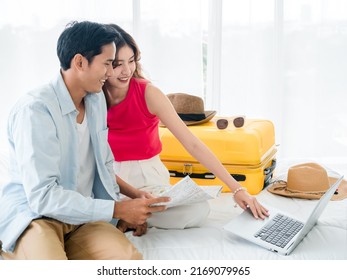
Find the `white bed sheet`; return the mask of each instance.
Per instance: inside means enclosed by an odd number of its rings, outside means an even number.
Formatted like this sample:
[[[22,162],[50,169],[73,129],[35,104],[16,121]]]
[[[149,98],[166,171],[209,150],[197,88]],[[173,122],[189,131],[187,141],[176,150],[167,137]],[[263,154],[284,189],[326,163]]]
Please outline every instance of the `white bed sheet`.
[[[211,212],[207,221],[202,227],[182,230],[167,230],[152,228],[148,230],[147,234],[140,237],[134,237],[130,232],[126,233],[128,237],[143,254],[145,259],[152,260],[220,260],[224,259],[247,260],[287,260],[292,259],[297,260],[305,259],[309,260],[326,259],[338,259],[343,260],[347,259],[347,200],[337,201],[331,201],[323,213],[317,224],[296,249],[288,256],[284,256],[268,251],[232,234],[227,232],[222,228],[224,224],[243,211],[240,207],[234,208],[234,201],[229,193],[224,193],[218,198],[210,201],[211,208]],[[286,212],[305,217],[309,214],[309,209],[314,207],[315,201],[286,198],[274,195],[265,190],[256,196],[262,203],[278,207],[282,207]]]
[[[339,201],[330,201],[319,219],[317,224],[298,246],[288,257],[266,250],[243,239],[225,231],[222,226],[234,217],[243,211],[240,207],[234,208],[234,202],[230,193],[222,193],[221,197],[209,201],[211,208],[211,212],[206,222],[202,227],[182,230],[166,230],[153,228],[149,229],[146,235],[139,237],[134,237],[131,232],[126,233],[128,237],[143,254],[145,259],[152,260],[225,260],[229,259],[240,260],[347,260],[347,199]],[[265,189],[256,196],[258,200],[266,205],[277,207],[297,217],[306,218],[317,201],[313,200],[298,199],[283,197],[273,194]],[[302,159],[278,160],[274,178],[285,179],[289,167],[301,163],[314,161],[322,165],[333,173],[344,174],[346,179],[347,163],[343,161],[328,159],[324,160]]]

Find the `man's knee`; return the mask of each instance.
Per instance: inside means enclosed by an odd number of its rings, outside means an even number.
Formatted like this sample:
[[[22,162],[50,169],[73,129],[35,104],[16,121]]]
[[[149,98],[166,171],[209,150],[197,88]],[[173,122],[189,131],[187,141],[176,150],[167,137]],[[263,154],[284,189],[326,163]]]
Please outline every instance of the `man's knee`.
[[[81,227],[66,241],[65,246],[68,251],[68,255],[69,259],[85,259],[108,260],[139,260],[143,259],[142,255],[124,234],[119,229],[107,222],[95,222],[89,223]],[[79,250],[84,247],[83,251]]]
[[[122,259],[125,260],[142,260],[143,258],[142,254],[141,254],[129,239],[121,232],[118,233],[120,234],[118,237],[116,242],[118,243],[116,245],[117,249],[116,258]]]

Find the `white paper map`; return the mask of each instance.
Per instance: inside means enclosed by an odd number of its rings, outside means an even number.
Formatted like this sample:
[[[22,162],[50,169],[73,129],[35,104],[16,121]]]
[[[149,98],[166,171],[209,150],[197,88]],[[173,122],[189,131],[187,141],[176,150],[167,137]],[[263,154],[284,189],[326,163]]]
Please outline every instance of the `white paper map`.
[[[181,180],[171,187],[168,187],[165,191],[160,194],[160,196],[170,197],[171,198],[170,202],[164,204],[168,207],[172,207],[180,205],[200,202],[218,197],[222,189],[222,186],[199,186],[188,176],[187,176]]]

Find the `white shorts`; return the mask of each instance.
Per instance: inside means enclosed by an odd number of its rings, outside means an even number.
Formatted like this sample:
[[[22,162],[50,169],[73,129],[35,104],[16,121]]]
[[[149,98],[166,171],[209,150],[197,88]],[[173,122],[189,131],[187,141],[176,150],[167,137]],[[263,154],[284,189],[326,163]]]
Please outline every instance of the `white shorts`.
[[[170,186],[170,176],[169,172],[165,166],[157,155],[149,159],[143,160],[135,160],[119,162],[114,161],[114,170],[116,174],[126,182],[134,187],[151,193],[155,196],[159,195],[163,188]]]
[[[157,196],[166,188],[170,186],[170,173],[160,159],[159,155],[158,155],[146,160],[135,160],[119,162],[114,162],[114,170],[116,174],[126,182],[134,187],[151,193],[155,196]],[[171,229],[181,229],[201,226],[206,219],[210,211],[209,205],[207,201],[197,203],[169,208],[163,212],[153,213],[151,217],[147,221],[149,226],[152,227]]]

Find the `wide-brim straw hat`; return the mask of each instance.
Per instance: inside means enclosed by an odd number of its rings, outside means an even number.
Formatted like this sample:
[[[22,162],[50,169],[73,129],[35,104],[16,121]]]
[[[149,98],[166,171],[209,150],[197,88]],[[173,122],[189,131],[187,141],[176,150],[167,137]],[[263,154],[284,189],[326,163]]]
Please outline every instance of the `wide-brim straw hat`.
[[[172,93],[167,95],[177,113],[184,123],[188,126],[193,125],[197,125],[205,123],[212,119],[216,115],[216,111],[210,110],[204,110],[204,104],[203,99],[200,97],[184,93]],[[159,126],[164,126],[164,124],[160,123]]]
[[[323,167],[316,163],[309,162],[309,163],[298,164],[289,168],[287,174],[287,180],[278,180],[268,187],[268,191],[275,194],[288,197],[308,199],[319,199],[330,187],[333,184],[339,179],[336,174],[328,175],[328,171]],[[331,200],[341,200],[347,198],[347,182],[343,179]]]

